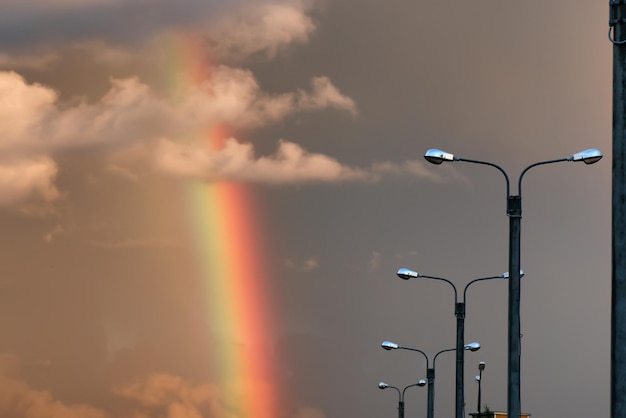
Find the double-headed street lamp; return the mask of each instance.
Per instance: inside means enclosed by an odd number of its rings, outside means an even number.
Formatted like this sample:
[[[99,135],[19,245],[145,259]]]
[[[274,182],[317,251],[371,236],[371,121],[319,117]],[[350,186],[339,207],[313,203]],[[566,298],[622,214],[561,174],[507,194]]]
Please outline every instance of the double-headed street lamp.
[[[455,311],[455,315],[457,319],[456,336],[456,368],[455,413],[456,418],[463,418],[464,400],[464,329],[466,306],[466,296],[468,287],[476,282],[493,279],[505,279],[509,277],[508,272],[497,276],[491,276],[472,280],[466,284],[463,290],[463,299],[459,303],[457,288],[450,280],[440,277],[425,275],[416,272],[405,268],[400,268],[397,273],[397,276],[405,280],[416,278],[432,279],[446,282],[454,289]],[[523,275],[523,271],[519,274]]]
[[[426,353],[421,350],[413,348],[401,346],[395,342],[385,341],[380,345],[386,350],[390,350],[399,349],[413,351],[421,353],[426,360],[427,370],[428,397],[427,404],[427,418],[434,418],[434,392],[435,370],[435,365],[437,357],[442,353],[457,350],[457,348],[444,349],[436,353],[433,359],[432,368],[430,367],[429,358]],[[464,346],[462,350],[476,351],[480,349],[480,344],[477,342],[473,342]]]
[[[391,388],[396,390],[398,394],[398,418],[404,418],[404,396],[405,392],[408,388],[417,386],[422,387],[426,385],[426,380],[420,379],[417,383],[409,385],[404,387],[402,391],[397,387],[389,385],[384,382],[379,382],[378,385],[379,389],[384,389]]]
[[[520,379],[520,355],[521,351],[520,330],[520,257],[522,198],[521,189],[523,177],[527,171],[536,166],[567,161],[581,161],[587,164],[592,164],[602,159],[602,153],[596,149],[590,149],[580,152],[569,157],[538,162],[527,166],[521,173],[518,180],[518,195],[511,195],[509,178],[506,172],[499,166],[493,163],[456,157],[452,154],[436,149],[429,149],[423,157],[429,162],[438,165],[446,161],[458,161],[491,166],[500,171],[505,176],[507,199],[507,214],[510,220],[509,239],[509,271],[511,275],[509,279],[508,343],[508,374],[507,397],[507,412],[509,417],[519,417],[521,412]]]

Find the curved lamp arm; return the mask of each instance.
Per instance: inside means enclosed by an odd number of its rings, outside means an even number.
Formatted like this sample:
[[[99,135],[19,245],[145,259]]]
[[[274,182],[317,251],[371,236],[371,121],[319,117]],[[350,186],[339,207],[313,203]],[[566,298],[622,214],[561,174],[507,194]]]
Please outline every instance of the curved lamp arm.
[[[429,359],[427,355],[424,351],[414,348],[407,347],[401,346],[399,344],[389,341],[384,341],[381,345],[382,348],[389,351],[390,350],[399,349],[413,351],[421,353],[424,357],[426,361],[427,365],[427,369],[430,368],[429,363]]]
[[[507,198],[509,195],[510,187],[510,183],[509,178],[505,170],[496,164],[484,161],[468,159],[456,157],[452,154],[436,149],[430,149],[425,153],[424,158],[430,163],[438,165],[445,161],[459,161],[472,163],[490,166],[495,168],[502,173],[505,179],[506,185],[506,190]]]
[[[426,380],[422,379],[420,379],[417,383],[406,386],[402,391],[401,400],[405,400],[404,399],[405,392],[408,388],[417,386],[422,387],[426,385]]]
[[[476,282],[493,279],[507,279],[509,278],[509,274],[510,273],[506,272],[498,276],[493,276],[475,279],[469,282],[465,287],[463,293],[463,302],[465,305],[467,291],[470,286],[471,285]],[[524,273],[523,270],[520,270],[520,277],[524,277]]]
[[[506,171],[496,164],[484,161],[456,157],[450,153],[436,149],[430,149],[425,153],[424,158],[430,163],[438,165],[446,161],[459,161],[490,166],[495,168],[502,173],[505,178],[507,198],[510,197],[510,182]],[[538,162],[530,165],[523,170],[518,179],[518,195],[521,196],[521,188],[522,180],[526,172],[535,166],[548,164],[565,161],[581,161],[588,165],[598,162],[603,156],[599,150],[595,149],[587,149],[569,157],[557,159]]]
[[[480,343],[476,342],[472,342],[472,343],[467,344],[462,348],[467,351],[468,350],[474,352],[474,351],[478,351],[481,347]],[[436,358],[442,353],[452,351],[456,351],[456,348],[450,348],[452,349],[447,349],[439,351],[434,357],[433,362],[433,370],[435,367]]]
[[[388,384],[384,382],[379,382],[378,384],[378,388],[382,390],[389,388],[395,389],[398,394],[398,397],[401,402],[402,400],[402,396],[399,388],[396,387]]]
[[[551,160],[549,160],[532,164],[525,168],[520,175],[518,182],[518,193],[521,197],[521,191],[522,179],[526,172],[535,166],[548,164],[560,162],[565,161],[581,161],[588,165],[593,164],[597,162],[602,159],[603,155],[599,150],[595,149],[588,149],[575,154],[570,157]]]
[[[450,349],[446,349],[442,350],[435,354],[434,358],[433,359],[433,369],[435,368],[435,364],[437,357],[441,354],[445,352],[455,351],[456,349],[457,348],[452,348]]]
[[[409,269],[405,268],[401,268],[396,272],[397,276],[404,280],[408,280],[412,278],[424,278],[437,280],[446,282],[453,288],[455,301],[456,302],[458,298],[456,286],[449,280],[445,278],[434,276],[424,275]]]

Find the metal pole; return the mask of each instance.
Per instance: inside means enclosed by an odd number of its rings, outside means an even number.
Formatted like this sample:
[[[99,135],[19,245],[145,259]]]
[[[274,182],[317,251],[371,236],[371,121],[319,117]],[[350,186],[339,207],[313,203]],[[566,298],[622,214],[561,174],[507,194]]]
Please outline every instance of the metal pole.
[[[427,397],[428,395],[427,402],[427,418],[434,418],[434,390],[435,372],[435,368],[427,368],[427,380],[428,388]]]
[[[400,400],[398,404],[398,414],[399,418],[404,418],[404,401]]]
[[[613,151],[612,194],[612,293],[611,348],[611,418],[626,418],[626,235],[626,84],[626,29],[624,25],[626,16],[626,5],[624,1],[611,0],[610,5],[610,26],[614,29],[613,48]]]
[[[480,370],[479,373],[478,387],[478,391],[477,410],[478,416],[480,416],[481,410],[481,392],[482,374],[482,370]]]
[[[510,220],[509,247],[509,314],[508,318],[509,322],[508,339],[508,368],[507,409],[508,417],[520,418],[521,408],[520,379],[520,358],[521,354],[520,339],[520,256],[521,226],[522,203],[521,196],[508,196],[507,213]]]
[[[456,346],[456,381],[455,406],[456,418],[463,418],[464,394],[464,330],[465,308],[465,302],[457,302],[455,306],[455,315],[457,319]]]

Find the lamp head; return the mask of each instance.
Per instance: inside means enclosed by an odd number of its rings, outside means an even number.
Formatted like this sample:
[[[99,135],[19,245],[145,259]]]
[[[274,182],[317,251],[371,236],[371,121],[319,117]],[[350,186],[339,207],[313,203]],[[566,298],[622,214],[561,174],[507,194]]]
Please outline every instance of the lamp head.
[[[389,387],[389,385],[387,383],[383,382],[379,382],[378,384],[378,388],[381,389],[385,389]]]
[[[464,350],[468,350],[473,352],[478,351],[481,347],[480,343],[476,342],[472,342],[472,343],[467,344],[464,346]]]
[[[480,362],[479,363],[478,369],[481,371],[483,371],[485,368],[485,362],[482,361]]]
[[[399,345],[395,343],[388,341],[384,341],[381,345],[385,350],[389,350],[398,349],[399,347]]]
[[[425,381],[427,380],[421,379],[420,379],[417,384],[420,388],[421,387],[425,386],[427,382]]]
[[[454,155],[437,149],[430,149],[425,153],[424,158],[429,162],[438,165],[445,161],[454,161]]]
[[[412,278],[418,278],[420,274],[414,271],[413,271],[406,268],[401,268],[397,271],[396,275],[402,279],[407,280],[408,280]]]
[[[587,149],[589,150],[582,151],[578,153],[573,155],[569,160],[574,161],[582,161],[586,164],[593,164],[599,161],[603,156],[599,150],[595,149]]]

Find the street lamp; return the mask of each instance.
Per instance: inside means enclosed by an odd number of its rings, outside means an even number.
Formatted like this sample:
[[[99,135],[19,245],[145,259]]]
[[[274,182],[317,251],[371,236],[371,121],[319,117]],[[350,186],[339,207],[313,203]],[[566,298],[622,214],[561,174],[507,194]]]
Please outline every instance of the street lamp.
[[[391,350],[400,349],[418,352],[422,354],[426,360],[427,368],[428,400],[427,401],[427,418],[434,418],[434,392],[435,370],[435,365],[437,357],[442,353],[457,350],[457,348],[445,349],[437,352],[433,358],[432,369],[430,366],[429,358],[426,353],[421,350],[413,348],[401,346],[396,343],[388,341],[384,341],[381,345],[384,350]],[[477,342],[473,342],[463,346],[463,350],[468,350],[474,352],[480,349],[481,345]]]
[[[526,167],[521,173],[518,179],[518,195],[511,195],[509,178],[506,172],[499,166],[493,163],[456,157],[452,154],[436,149],[429,149],[423,157],[429,162],[437,165],[447,161],[456,161],[487,165],[495,168],[501,172],[505,178],[507,198],[507,214],[510,220],[509,239],[509,271],[511,275],[509,281],[508,341],[508,374],[507,397],[507,412],[509,417],[519,417],[521,412],[520,379],[520,355],[521,351],[520,330],[520,257],[522,198],[521,189],[523,177],[527,171],[536,166],[566,161],[581,161],[588,165],[598,162],[602,157],[602,153],[596,149],[589,149],[565,158],[537,162]]]
[[[407,388],[417,386],[422,387],[426,385],[426,380],[420,379],[417,383],[409,385],[404,387],[402,391],[397,387],[389,385],[384,382],[379,382],[378,385],[379,389],[383,390],[384,389],[391,388],[396,390],[398,394],[399,401],[398,402],[398,418],[404,418],[404,395]]]
[[[454,289],[455,311],[455,315],[457,319],[456,338],[456,375],[455,408],[456,418],[463,418],[464,400],[464,327],[466,307],[466,297],[469,286],[476,282],[493,279],[505,279],[509,277],[508,271],[498,276],[491,276],[472,280],[463,288],[463,297],[462,302],[458,302],[458,294],[456,286],[450,280],[440,277],[425,275],[416,272],[406,268],[402,268],[397,271],[397,276],[405,280],[416,278],[432,279],[446,282]],[[524,275],[523,271],[519,274]]]
[[[480,361],[478,367],[479,371],[479,375],[474,377],[478,383],[478,391],[477,410],[478,417],[479,417],[481,413],[481,389],[482,377],[482,373],[485,368],[485,362]]]

